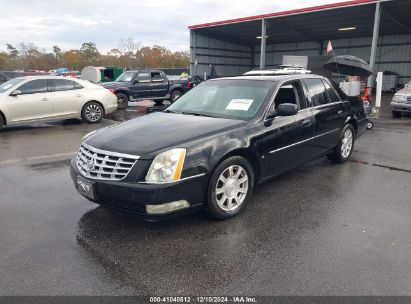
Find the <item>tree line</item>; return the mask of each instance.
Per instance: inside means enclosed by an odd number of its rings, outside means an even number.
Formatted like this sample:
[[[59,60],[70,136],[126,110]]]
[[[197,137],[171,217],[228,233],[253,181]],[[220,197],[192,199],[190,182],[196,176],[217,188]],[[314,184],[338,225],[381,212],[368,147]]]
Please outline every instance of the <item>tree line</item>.
[[[144,46],[130,38],[120,40],[119,47],[112,49],[103,55],[97,48],[96,44],[92,42],[84,42],[79,49],[73,49],[64,51],[57,45],[52,46],[52,52],[41,50],[33,43],[28,43],[22,42],[17,45],[7,44],[7,51],[0,51],[0,70],[40,70],[47,71],[61,67],[66,67],[72,70],[80,70],[86,66],[116,66],[124,68],[153,68],[157,67],[166,68],[185,68],[189,66],[189,54],[185,51],[178,51],[174,52],[165,47],[156,45],[152,46]]]

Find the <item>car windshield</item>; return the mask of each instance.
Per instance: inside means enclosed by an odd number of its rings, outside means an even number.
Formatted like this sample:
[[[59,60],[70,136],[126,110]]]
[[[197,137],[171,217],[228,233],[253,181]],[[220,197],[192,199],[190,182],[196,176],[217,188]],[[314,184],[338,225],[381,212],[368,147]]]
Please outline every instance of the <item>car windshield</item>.
[[[245,120],[252,118],[257,112],[266,99],[270,90],[273,86],[273,82],[269,81],[253,80],[229,80],[216,80],[208,81],[199,85],[184,95],[169,107],[165,111],[170,112],[226,118],[242,119]]]
[[[12,79],[0,85],[0,93],[2,93],[8,90],[18,84],[25,80],[24,79],[20,79],[16,78],[17,79]]]
[[[117,81],[126,82],[130,82],[136,74],[136,72],[126,71],[128,72],[124,72],[115,80]]]

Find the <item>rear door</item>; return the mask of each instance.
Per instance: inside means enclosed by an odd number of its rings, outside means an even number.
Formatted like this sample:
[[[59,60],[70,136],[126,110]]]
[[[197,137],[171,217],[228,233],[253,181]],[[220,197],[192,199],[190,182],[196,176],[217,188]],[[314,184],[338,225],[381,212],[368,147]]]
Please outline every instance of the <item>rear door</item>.
[[[258,145],[260,155],[264,155],[264,163],[265,163],[263,175],[267,177],[283,172],[292,167],[296,166],[305,162],[312,158],[314,154],[314,150],[312,146],[312,142],[314,135],[314,119],[304,90],[299,80],[295,80],[281,85],[274,100],[275,108],[282,103],[290,103],[297,104],[299,108],[298,114],[291,116],[276,116],[270,126],[265,127],[263,138]]]
[[[83,104],[87,101],[86,89],[82,86],[73,80],[61,78],[63,79],[53,79],[52,82],[53,83],[52,90],[52,99],[54,110],[54,116],[62,116],[69,115],[80,114],[81,109]]]
[[[152,71],[151,74],[151,97],[165,97],[168,91],[168,81],[166,77],[160,72],[156,71]]]
[[[44,119],[53,116],[53,108],[49,82],[46,77],[43,79],[37,79],[28,81],[15,89],[22,91],[21,94],[16,96],[8,96],[6,100],[9,115],[9,122],[19,122]]]
[[[131,93],[133,97],[134,98],[140,98],[149,97],[151,94],[151,77],[150,72],[143,71],[145,72],[138,72],[133,79],[130,88]]]
[[[322,154],[327,152],[336,146],[340,133],[341,128],[344,124],[345,110],[343,103],[335,92],[328,83],[319,78],[309,78],[304,79],[309,95],[312,106],[312,110],[315,120],[315,139],[314,143],[316,151],[316,154]]]

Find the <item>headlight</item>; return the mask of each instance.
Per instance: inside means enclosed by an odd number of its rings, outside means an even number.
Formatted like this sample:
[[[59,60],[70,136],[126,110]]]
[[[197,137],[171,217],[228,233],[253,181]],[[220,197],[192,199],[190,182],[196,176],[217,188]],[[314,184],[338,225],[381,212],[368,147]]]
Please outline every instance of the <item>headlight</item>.
[[[82,141],[84,141],[89,137],[95,133],[96,133],[97,130],[93,130],[95,131],[90,132],[83,136]]]
[[[406,101],[406,95],[394,95],[393,100],[395,102],[401,102],[399,103],[404,102]]]
[[[186,153],[186,149],[181,148],[177,148],[162,153],[156,156],[151,165],[146,177],[146,182],[160,183],[164,183],[178,180],[180,179]]]

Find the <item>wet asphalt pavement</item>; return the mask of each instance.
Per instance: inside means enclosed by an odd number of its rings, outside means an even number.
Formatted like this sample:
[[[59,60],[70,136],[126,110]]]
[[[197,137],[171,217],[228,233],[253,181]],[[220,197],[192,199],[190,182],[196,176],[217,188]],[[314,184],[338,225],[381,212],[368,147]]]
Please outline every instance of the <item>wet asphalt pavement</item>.
[[[113,120],[105,120],[97,125],[89,125],[76,121],[62,122],[7,128],[0,135],[0,295],[290,295],[411,295],[411,183],[411,117],[393,120],[387,115],[376,121],[375,128],[367,132],[357,141],[351,162],[341,165],[334,165],[323,159],[289,172],[259,186],[244,213],[228,221],[220,222],[209,219],[202,212],[166,222],[148,223],[101,208],[80,196],[73,187],[68,168],[69,160],[75,153],[83,135],[95,129],[112,124]],[[135,107],[130,107],[127,111],[117,112],[116,120],[128,119],[139,114]]]

